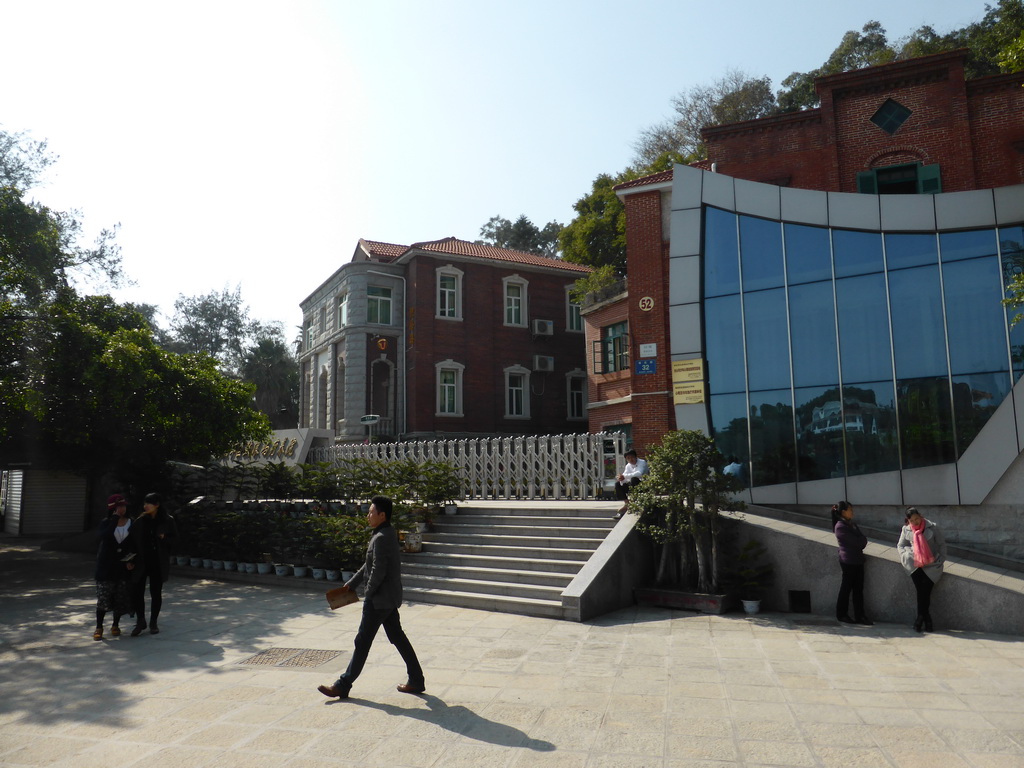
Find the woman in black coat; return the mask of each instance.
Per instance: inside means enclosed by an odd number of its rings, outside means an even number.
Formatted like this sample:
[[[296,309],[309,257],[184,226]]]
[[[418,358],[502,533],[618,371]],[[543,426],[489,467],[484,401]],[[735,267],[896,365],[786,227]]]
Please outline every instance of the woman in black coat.
[[[853,520],[854,512],[852,505],[847,501],[840,501],[831,508],[833,528],[839,548],[839,558],[842,575],[841,585],[837,598],[836,615],[839,622],[860,624],[869,626],[874,623],[867,617],[864,607],[864,571],[866,559],[863,552],[868,542],[866,537]],[[854,610],[854,617],[850,619],[849,610],[851,596]]]
[[[145,586],[148,579],[150,595],[150,620],[148,626],[151,635],[160,632],[157,621],[162,605],[162,587],[170,575],[170,544],[178,535],[173,517],[161,508],[161,500],[158,494],[150,493],[144,498],[143,512],[135,519],[133,533],[138,551],[139,564],[136,568],[134,604],[137,622],[131,633],[134,638],[147,628],[145,617]]]
[[[110,610],[113,614],[111,635],[116,636],[121,634],[119,623],[121,616],[131,612],[131,599],[129,587],[130,571],[134,569],[135,541],[131,535],[132,521],[127,515],[127,502],[122,494],[114,494],[108,498],[108,515],[100,524],[97,531],[98,549],[94,576],[97,590],[96,623],[93,639],[98,641],[103,638],[105,614]]]

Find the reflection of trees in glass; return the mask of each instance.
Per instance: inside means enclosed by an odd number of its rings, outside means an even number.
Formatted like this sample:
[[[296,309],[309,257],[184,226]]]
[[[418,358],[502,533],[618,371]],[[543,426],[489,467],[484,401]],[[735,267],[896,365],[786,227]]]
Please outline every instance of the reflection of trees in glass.
[[[751,460],[754,485],[766,485],[789,482],[794,482],[796,478],[796,454],[793,439],[793,407],[785,403],[764,403],[759,407],[751,405],[750,433],[751,437]]]
[[[731,420],[727,427],[714,430],[714,438],[717,449],[726,457],[734,456],[742,462],[748,460],[748,426],[746,418],[737,418]]]
[[[989,392],[978,388],[979,382],[954,381],[953,386],[953,405],[957,442],[957,457],[962,456],[971,443],[994,413],[1005,394],[1004,392]]]
[[[1002,265],[1004,284],[1007,290],[1004,304],[1008,307],[1011,325],[1018,325],[1022,316],[1020,312],[1024,305],[1024,226],[1003,228],[999,230],[1000,249],[1002,254]],[[1020,334],[1011,331],[1011,355],[1013,368],[1018,378],[1024,366],[1024,343],[1020,343]]]
[[[955,461],[949,383],[947,377],[933,377],[898,381],[898,399],[903,459],[903,466],[907,468],[928,466]]]

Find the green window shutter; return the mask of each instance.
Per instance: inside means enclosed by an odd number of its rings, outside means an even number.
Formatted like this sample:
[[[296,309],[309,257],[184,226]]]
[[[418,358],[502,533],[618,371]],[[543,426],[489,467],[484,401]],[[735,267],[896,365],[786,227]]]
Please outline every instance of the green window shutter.
[[[874,171],[857,172],[857,188],[859,193],[866,194],[877,194],[877,181]]]
[[[940,169],[940,164],[918,166],[918,194],[936,194],[942,192]]]
[[[601,340],[592,341],[593,357],[593,374],[601,374],[605,373],[605,343]]]

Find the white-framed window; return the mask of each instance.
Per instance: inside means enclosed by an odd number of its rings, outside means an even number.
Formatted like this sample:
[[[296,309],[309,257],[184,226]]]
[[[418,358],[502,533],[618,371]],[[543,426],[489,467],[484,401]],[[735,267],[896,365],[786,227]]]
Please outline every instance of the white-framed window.
[[[503,279],[504,295],[504,326],[527,326],[528,309],[527,296],[528,282],[517,274]]]
[[[505,418],[530,418],[530,370],[522,366],[512,366],[504,370],[505,384]]]
[[[336,320],[336,329],[344,328],[348,323],[348,293],[344,293],[337,297]]]
[[[586,373],[582,370],[577,368],[566,374],[567,402],[567,416],[569,420],[586,420],[587,388],[587,382]]]
[[[313,349],[315,345],[316,333],[315,326],[311,318],[305,322],[305,349],[308,350]]]
[[[367,286],[367,322],[373,324],[392,325],[392,289],[378,286]]]
[[[573,301],[570,295],[572,286],[566,286],[566,330],[573,332],[581,332],[584,330],[580,304]]]
[[[462,293],[463,272],[451,265],[436,269],[437,289],[436,318],[461,320],[463,316],[461,299]]]
[[[463,373],[465,366],[450,359],[435,364],[437,397],[436,402],[436,416],[463,416],[463,400],[462,391]]]

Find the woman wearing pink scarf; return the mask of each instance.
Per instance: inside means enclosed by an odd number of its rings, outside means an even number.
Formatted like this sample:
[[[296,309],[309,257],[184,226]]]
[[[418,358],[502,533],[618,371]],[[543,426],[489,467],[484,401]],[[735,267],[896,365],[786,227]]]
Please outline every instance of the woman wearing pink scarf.
[[[916,508],[910,506],[906,513],[906,523],[903,528],[897,547],[902,564],[911,576],[917,593],[917,616],[913,626],[916,632],[933,631],[933,625],[930,613],[930,603],[932,588],[941,576],[946,556],[946,544],[941,531],[936,524],[923,518]]]

